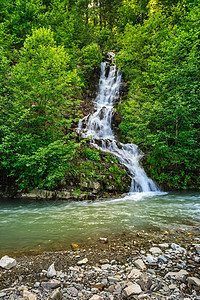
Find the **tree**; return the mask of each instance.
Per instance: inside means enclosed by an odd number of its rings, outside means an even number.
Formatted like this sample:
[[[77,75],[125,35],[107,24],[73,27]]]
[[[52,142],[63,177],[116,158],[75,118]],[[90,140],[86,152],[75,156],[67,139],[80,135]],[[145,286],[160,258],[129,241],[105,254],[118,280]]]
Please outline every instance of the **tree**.
[[[65,50],[63,46],[56,46],[53,36],[53,34],[50,29],[40,28],[33,31],[32,36],[27,37],[25,41],[24,46],[20,52],[19,61],[13,68],[12,75],[15,85],[15,96],[24,108],[28,109],[29,115],[27,119],[27,124],[24,124],[30,132],[30,126],[32,127],[34,132],[48,134],[54,138],[62,131],[64,126],[70,126],[73,120],[65,120],[60,112],[64,111],[66,115],[71,113],[73,107],[75,108],[78,102],[75,97],[80,97],[80,88],[81,84],[80,79],[77,74],[76,70],[70,70],[70,56],[66,54]]]

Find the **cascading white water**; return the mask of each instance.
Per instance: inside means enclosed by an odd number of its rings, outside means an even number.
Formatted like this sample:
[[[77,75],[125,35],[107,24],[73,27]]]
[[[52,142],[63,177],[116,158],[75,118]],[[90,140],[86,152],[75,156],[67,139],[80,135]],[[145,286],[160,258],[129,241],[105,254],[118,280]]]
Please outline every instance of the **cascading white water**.
[[[159,190],[151,179],[147,177],[146,173],[140,165],[139,162],[142,156],[142,152],[138,150],[137,146],[133,144],[127,144],[117,143],[112,131],[111,124],[112,115],[113,109],[113,103],[115,98],[119,96],[119,91],[121,80],[122,75],[120,71],[116,71],[116,65],[110,66],[108,72],[108,63],[104,62],[101,65],[101,74],[99,84],[99,91],[95,101],[96,108],[96,112],[94,114],[90,115],[79,121],[78,130],[85,137],[90,137],[92,142],[95,147],[100,148],[104,151],[112,154],[117,157],[121,164],[125,165],[129,170],[132,177],[132,182],[131,187],[129,193],[138,192],[142,192],[159,191]],[[101,143],[101,146],[98,145]]]

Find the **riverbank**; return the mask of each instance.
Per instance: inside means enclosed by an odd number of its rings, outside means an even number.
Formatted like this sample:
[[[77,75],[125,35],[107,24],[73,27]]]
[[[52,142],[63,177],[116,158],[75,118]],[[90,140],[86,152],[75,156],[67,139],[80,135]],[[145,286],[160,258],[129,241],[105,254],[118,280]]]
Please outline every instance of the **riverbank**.
[[[190,231],[184,230],[174,230],[147,232],[143,231],[124,234],[113,235],[95,240],[88,240],[85,243],[78,245],[74,242],[70,248],[55,252],[45,252],[36,256],[30,255],[26,255],[15,257],[17,264],[12,268],[8,270],[0,268],[0,299],[27,299],[31,300],[42,299],[90,299],[94,300],[109,299],[200,299],[200,272],[199,268],[200,258],[200,244],[199,227],[193,227]],[[52,263],[51,271],[47,272]]]

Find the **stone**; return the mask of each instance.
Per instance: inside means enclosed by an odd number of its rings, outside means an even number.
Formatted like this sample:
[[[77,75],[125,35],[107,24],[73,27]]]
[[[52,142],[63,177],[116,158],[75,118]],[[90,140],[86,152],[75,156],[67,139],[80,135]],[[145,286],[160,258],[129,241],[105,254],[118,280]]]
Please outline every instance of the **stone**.
[[[158,262],[163,263],[161,264],[166,264],[168,261],[165,256],[161,255],[158,257]]]
[[[200,279],[196,277],[188,277],[187,280],[189,285],[193,285],[199,287],[200,289]]]
[[[5,269],[9,269],[13,268],[17,264],[15,259],[11,258],[10,257],[6,255],[7,256],[3,256],[0,261],[0,267],[4,268]]]
[[[185,270],[181,270],[178,272],[169,272],[165,275],[164,279],[165,277],[165,279],[169,277],[173,279],[180,280],[184,280],[185,278],[189,273]]]
[[[4,292],[0,292],[0,299],[6,296],[6,293]]]
[[[59,289],[57,289],[53,291],[50,296],[50,299],[55,300],[62,300],[62,294]]]
[[[106,270],[111,268],[111,265],[109,264],[103,264],[101,267],[102,270]]]
[[[98,295],[94,295],[89,299],[92,300],[101,300],[103,298]]]
[[[34,294],[25,289],[24,288],[23,295],[23,299],[28,300],[37,300],[37,296]]]
[[[58,288],[61,284],[59,280],[51,279],[53,280],[51,280],[48,282],[42,282],[41,285],[43,288],[43,289],[47,289],[48,290]]]
[[[142,294],[138,296],[138,300],[145,300],[150,299],[149,295],[147,294]]]
[[[82,265],[87,263],[89,261],[87,260],[89,259],[85,258],[82,260],[77,262],[78,265]]]
[[[150,277],[145,277],[144,275],[144,277],[138,280],[137,282],[140,286],[143,291],[145,291],[150,290],[150,289],[152,285],[152,281]]]
[[[101,237],[99,238],[100,242],[104,243],[108,243],[108,239],[107,238],[103,238]]]
[[[113,282],[114,283],[119,282],[120,279],[116,277],[113,277],[109,276],[108,279],[109,282]]]
[[[158,261],[157,258],[153,257],[149,255],[149,256],[146,257],[146,259],[148,263],[148,264],[154,266],[152,265],[157,265]]]
[[[48,269],[47,274],[48,279],[49,278],[53,278],[52,277],[56,276],[56,274],[57,274],[54,266],[54,262],[53,265],[52,263]]]
[[[73,297],[77,297],[78,293],[78,290],[74,287],[69,287],[71,288],[67,288],[67,293],[71,295]]]
[[[159,247],[164,248],[169,248],[169,244],[167,243],[161,243],[160,245],[159,243]]]
[[[79,248],[78,244],[72,243],[71,246],[73,251],[75,251],[79,250]]]
[[[129,280],[131,278],[135,279],[140,277],[142,275],[141,271],[135,268],[134,269],[133,268],[128,276]]]
[[[125,295],[128,297],[132,295],[137,295],[141,293],[142,291],[140,286],[136,283],[132,284],[129,285],[129,286],[124,289]]]
[[[143,261],[141,260],[143,259],[136,259],[138,260],[134,261],[135,266],[140,269],[142,270],[146,269],[146,267]]]
[[[157,247],[153,247],[148,250],[154,255],[157,254],[161,254],[162,252],[163,251],[159,248]]]
[[[178,244],[172,243],[171,246],[172,249],[181,253],[186,253],[187,252],[185,248],[180,247]]]

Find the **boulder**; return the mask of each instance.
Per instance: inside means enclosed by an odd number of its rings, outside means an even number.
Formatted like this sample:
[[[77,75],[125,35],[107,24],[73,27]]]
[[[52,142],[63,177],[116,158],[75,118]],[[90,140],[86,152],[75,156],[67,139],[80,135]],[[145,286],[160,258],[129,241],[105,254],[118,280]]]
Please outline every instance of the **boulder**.
[[[0,261],[0,267],[4,268],[5,269],[9,269],[13,268],[17,264],[15,259],[11,258],[7,256],[3,256]]]

